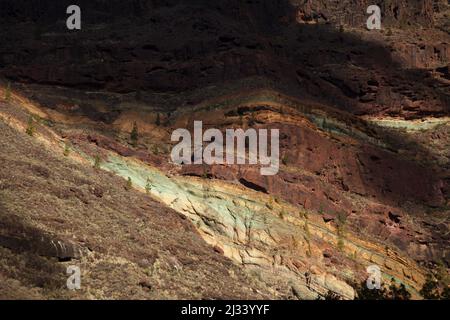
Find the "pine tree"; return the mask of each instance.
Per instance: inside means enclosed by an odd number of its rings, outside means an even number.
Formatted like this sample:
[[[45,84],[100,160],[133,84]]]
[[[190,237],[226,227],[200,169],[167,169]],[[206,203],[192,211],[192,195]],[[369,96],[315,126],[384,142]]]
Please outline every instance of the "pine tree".
[[[385,287],[381,287],[380,289],[369,289],[367,286],[366,281],[363,281],[362,283],[357,286],[356,287],[356,296],[358,296],[354,299],[361,300],[385,300],[389,299],[388,293]]]
[[[130,135],[131,142],[134,147],[136,147],[137,146],[139,134],[138,133],[138,127],[136,121],[133,123],[133,127],[131,132]]]
[[[390,292],[389,293],[392,300],[410,300],[411,296],[411,294],[407,291],[405,286],[403,285],[405,284],[400,284],[400,286],[397,286],[397,285],[394,278],[391,279],[391,284],[389,287]]]
[[[65,157],[68,157],[70,154],[70,150],[71,152],[69,144],[65,144],[64,153],[63,153]]]
[[[308,220],[306,219],[304,223],[303,228],[305,235],[306,238],[309,239],[311,235],[310,232]]]
[[[161,114],[157,113],[156,120],[155,119],[155,124],[156,126],[160,126],[161,124],[160,115]]]
[[[426,299],[434,300],[439,299],[440,295],[438,289],[438,283],[431,274],[427,274],[426,280],[421,290],[420,289],[420,294]]]
[[[8,83],[5,89],[5,94],[4,98],[6,102],[9,102],[11,99],[11,85],[8,81]]]
[[[147,180],[145,188],[147,194],[149,194],[151,190],[151,185],[150,178],[147,178]]]
[[[324,296],[323,297],[324,300],[341,300],[341,297],[336,293],[330,290],[328,290],[327,294]]]
[[[101,161],[99,154],[98,156],[97,154],[94,158],[94,166],[92,166],[96,169],[100,169]]]
[[[131,177],[128,177],[127,183],[125,187],[125,188],[127,191],[131,190],[133,185],[132,182]]]
[[[34,134],[35,129],[34,126],[34,120],[32,116],[29,116],[28,120],[27,129],[26,127],[26,132],[29,136],[33,136]]]

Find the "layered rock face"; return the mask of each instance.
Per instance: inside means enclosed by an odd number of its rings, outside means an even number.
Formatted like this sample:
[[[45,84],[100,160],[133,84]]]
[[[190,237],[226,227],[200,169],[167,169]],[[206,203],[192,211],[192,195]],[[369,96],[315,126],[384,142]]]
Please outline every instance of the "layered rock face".
[[[175,91],[192,89],[261,75],[302,97],[307,97],[359,114],[386,114],[412,116],[419,114],[443,115],[448,111],[449,97],[445,87],[449,83],[436,80],[436,76],[448,81],[448,64],[450,53],[447,34],[434,25],[434,17],[446,12],[445,3],[429,1],[397,1],[382,5],[382,26],[392,34],[382,39],[380,32],[364,32],[368,1],[293,1],[282,0],[245,3],[241,1],[212,2],[208,1],[107,1],[82,1],[78,4],[83,8],[83,28],[81,32],[70,32],[65,25],[65,2],[53,2],[5,1],[1,3],[2,43],[0,66],[4,75],[15,80],[80,88],[94,88],[119,92],[133,92],[140,90]],[[339,32],[338,25],[359,30],[356,34]],[[354,17],[347,22],[349,13]]]
[[[65,170],[69,160],[77,162],[77,172],[88,181],[93,160],[101,158],[101,175],[89,184],[96,187],[122,183],[115,176],[132,180],[132,212],[127,214],[126,205],[107,199],[88,187],[74,188],[68,180],[63,187],[48,190],[51,204],[63,199],[60,210],[81,206],[83,217],[72,213],[78,222],[87,219],[92,225],[86,230],[59,230],[52,221],[58,210],[42,217],[33,213],[33,228],[18,229],[16,221],[0,224],[0,247],[11,265],[27,251],[51,259],[79,261],[93,272],[89,289],[98,287],[94,272],[101,272],[91,257],[92,249],[109,268],[119,259],[127,260],[127,272],[152,284],[140,286],[136,297],[250,297],[317,299],[331,292],[345,299],[355,298],[355,284],[365,280],[367,265],[380,265],[386,283],[393,277],[417,298],[426,274],[441,266],[449,273],[450,144],[449,9],[447,1],[382,1],[382,30],[365,30],[369,1],[174,1],[83,1],[78,2],[82,9],[82,31],[68,31],[65,27],[65,1],[1,1],[0,8],[1,29],[0,70],[5,83],[12,81],[12,98],[2,103],[0,120],[8,125],[0,129],[12,137],[16,131],[25,131],[28,113],[37,117],[35,140],[55,155],[56,170]],[[191,129],[195,120],[202,120],[205,128],[280,129],[280,172],[274,176],[261,176],[259,165],[175,165],[170,158],[172,131],[178,128]],[[228,278],[246,283],[242,296],[227,285],[222,296],[214,283],[195,296],[193,260],[208,280],[218,275],[212,269],[234,268],[230,274],[218,278],[219,287]],[[115,214],[111,225],[130,248],[108,238],[107,232],[94,236],[116,205],[130,227],[129,231]],[[15,204],[25,188],[5,183],[9,200]],[[150,242],[147,224],[161,229],[161,236]],[[191,238],[186,250],[194,253],[184,256],[175,242],[183,242]],[[38,148],[31,139],[26,148],[12,151],[14,155]],[[160,256],[152,251],[146,263],[136,257],[147,252],[152,245]],[[129,196],[114,186],[111,193],[123,200]],[[171,278],[182,281],[177,288],[164,286]],[[129,141],[133,126],[138,128],[138,141]],[[162,222],[150,206],[168,216],[168,221]],[[109,286],[98,297],[116,297]],[[9,272],[4,276],[13,288],[15,274]],[[63,159],[66,145],[71,145],[72,155]],[[117,254],[104,253],[106,245],[118,250]],[[8,165],[21,166],[9,157],[2,160]],[[201,255],[214,256],[214,264],[208,264]],[[48,155],[39,153],[39,169]],[[89,213],[98,207],[101,212],[89,218]],[[136,237],[143,248],[130,245]],[[87,251],[85,241],[95,244]],[[147,266],[154,273],[145,277]],[[126,284],[131,293],[136,284]],[[159,280],[158,265],[164,266]],[[29,217],[22,205],[19,212]]]
[[[0,295],[2,299],[214,299],[222,298],[235,299],[257,299],[275,297],[272,289],[250,276],[206,243],[188,220],[173,210],[138,191],[126,191],[121,178],[77,161],[73,152],[70,160],[56,153],[59,142],[50,131],[38,129],[34,137],[30,137],[24,133],[21,127],[27,115],[16,103],[6,104],[2,102],[0,128],[1,166],[0,175]],[[80,290],[74,291],[68,290],[66,286],[67,276],[66,271],[69,266],[80,267],[82,285]]]
[[[440,10],[445,5],[446,1],[439,0],[437,1],[432,0],[422,1],[417,0],[387,1],[376,3],[369,1],[332,1],[292,0],[290,1],[298,10],[297,16],[299,21],[308,23],[327,22],[329,21],[334,23],[347,24],[357,27],[366,22],[367,18],[365,14],[368,7],[375,4],[381,8],[383,20],[386,25],[393,26],[401,26],[419,24],[425,26],[429,26],[433,25],[435,12]]]
[[[17,228],[17,214],[8,213],[8,219],[16,222],[3,224],[1,243],[9,265],[29,253],[80,264],[89,271],[88,290],[95,289],[105,297],[123,297],[123,293],[96,279],[104,274],[90,258],[92,250],[102,262],[112,268],[111,259],[125,259],[144,269],[126,269],[137,282],[126,282],[126,288],[153,287],[148,294],[140,290],[133,297],[201,297],[191,294],[190,260],[177,251],[175,243],[186,241],[170,233],[181,231],[171,225],[179,219],[161,207],[166,223],[155,219],[153,210],[143,204],[125,214],[129,197],[139,202],[151,196],[188,219],[210,246],[210,252],[200,251],[202,255],[224,255],[247,272],[258,293],[275,298],[317,299],[332,292],[344,299],[354,299],[354,283],[365,280],[367,266],[375,264],[381,267],[386,283],[393,278],[407,287],[416,299],[429,266],[447,261],[448,236],[447,211],[448,192],[444,173],[432,165],[438,149],[429,149],[429,154],[417,153],[417,146],[397,145],[388,132],[354,117],[329,111],[323,121],[325,106],[309,107],[274,92],[246,93],[243,101],[227,95],[228,107],[221,107],[217,100],[197,106],[187,114],[184,108],[173,116],[171,126],[156,123],[153,111],[136,110],[125,107],[130,103],[123,99],[119,118],[110,124],[95,122],[77,114],[76,108],[64,101],[71,91],[71,103],[82,102],[96,109],[96,102],[85,97],[83,92],[53,88],[23,86],[18,92],[25,96],[34,93],[34,101],[15,96],[13,104],[2,104],[1,120],[13,128],[5,129],[10,137],[13,131],[25,131],[28,111],[44,119],[37,124],[35,136],[5,160],[5,167],[18,166],[12,160],[19,152],[35,155],[35,148],[50,149],[56,158],[40,156],[57,166],[51,170],[39,162],[29,167],[35,177],[29,182],[22,173],[15,178],[22,184],[1,183],[7,205],[16,206],[24,187],[53,179],[52,170],[58,172],[72,161],[79,162],[85,180],[77,187],[72,185],[71,175],[63,179],[63,185],[40,189],[56,207],[44,215],[32,215],[34,231]],[[262,128],[281,128],[282,167],[275,177],[262,177],[255,166],[176,166],[171,164],[167,148],[173,128],[189,126],[193,119],[202,119],[208,126],[225,129],[231,126]],[[105,224],[113,225],[117,237],[127,242],[111,257],[103,254],[106,244],[112,249],[119,245],[106,232],[93,237],[94,229]],[[53,223],[54,219],[65,225],[61,210],[77,221],[85,219],[92,224],[88,229],[60,230]],[[120,189],[121,182],[105,175],[103,169],[131,181],[134,187],[149,195],[123,194]],[[172,279],[171,267],[188,292],[177,296],[176,286],[163,294],[165,279]],[[92,173],[89,162],[97,156],[102,158],[100,168],[102,173],[91,183],[86,175]],[[126,142],[133,121],[138,124],[140,135],[136,148]],[[448,143],[448,122],[440,130],[426,129],[423,134],[440,134],[440,143]],[[53,251],[51,244],[60,242],[66,247],[82,248],[77,253]],[[164,272],[156,271],[157,276],[144,276],[146,266],[157,269],[164,262]],[[7,272],[8,293],[16,293],[19,288],[11,284],[14,276]],[[123,229],[122,220],[114,215],[108,218],[111,211],[118,210],[130,227]],[[153,216],[134,226],[133,217],[140,214]],[[149,249],[149,238],[157,236],[167,240],[151,244],[156,253]],[[47,101],[47,105],[59,105],[59,111],[36,104],[35,100]],[[149,264],[136,256],[160,256]],[[47,276],[53,287],[59,266]],[[19,213],[27,218],[27,202],[21,203]],[[197,250],[189,245],[186,250],[194,260]],[[233,296],[225,291],[221,294],[214,290],[214,297]],[[63,159],[68,143],[72,152]],[[53,291],[58,297],[66,297],[65,292]],[[138,238],[141,250],[131,245]],[[209,265],[199,273],[209,275]],[[38,242],[32,234],[44,234]],[[92,206],[99,212],[89,217]],[[205,287],[204,296],[209,296],[210,287]],[[161,245],[170,239],[169,248]],[[427,160],[428,168],[420,164]],[[33,281],[24,285],[34,287]],[[109,191],[112,182],[117,186]],[[34,143],[33,152],[27,151]],[[411,152],[419,157],[413,160]]]

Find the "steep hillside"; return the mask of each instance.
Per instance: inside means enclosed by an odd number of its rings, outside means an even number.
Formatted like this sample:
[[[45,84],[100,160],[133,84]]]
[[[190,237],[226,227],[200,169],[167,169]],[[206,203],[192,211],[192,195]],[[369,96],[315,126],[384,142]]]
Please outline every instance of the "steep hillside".
[[[38,141],[60,157],[33,166],[42,177],[42,183],[57,185],[45,199],[74,199],[74,204],[61,203],[44,216],[59,219],[65,211],[70,218],[80,210],[84,213],[75,224],[81,228],[88,222],[95,231],[104,223],[110,226],[109,214],[121,220],[132,212],[136,201],[128,199],[134,192],[126,190],[126,178],[151,202],[151,196],[188,218],[211,248],[203,256],[223,255],[230,259],[255,281],[255,288],[263,286],[271,298],[287,298],[314,299],[332,292],[347,300],[355,297],[352,285],[366,279],[365,267],[374,263],[381,266],[386,282],[393,278],[406,286],[416,298],[430,267],[448,259],[447,251],[448,243],[448,190],[446,172],[429,164],[439,159],[448,165],[448,155],[433,148],[418,153],[417,144],[404,144],[392,133],[366,122],[350,118],[348,114],[334,113],[326,108],[300,105],[294,100],[276,93],[256,91],[243,96],[227,97],[225,106],[218,102],[197,106],[187,114],[183,111],[173,116],[171,127],[157,123],[154,111],[127,107],[131,102],[121,101],[124,107],[119,118],[111,124],[99,125],[87,116],[75,116],[69,104],[65,113],[42,107],[27,99],[14,95],[11,103],[2,104],[2,119],[16,130],[26,132],[29,111],[34,115],[33,127],[35,131],[33,138],[15,133],[21,139]],[[234,123],[246,126],[253,122],[253,127],[281,127],[283,164],[278,175],[271,177],[261,177],[256,166],[175,166],[169,159],[170,134],[173,128],[187,126],[193,119],[201,119],[211,127],[228,127]],[[135,240],[155,236],[150,230],[160,234],[159,221],[141,221],[135,219],[114,231],[115,238],[107,239],[111,233],[105,229],[105,246],[115,251],[116,239],[125,236]],[[60,170],[49,166],[55,161],[66,162],[70,159],[83,165],[87,171],[82,188],[60,183]],[[64,90],[64,94],[53,88],[45,98],[48,102],[69,96],[89,104],[96,103],[81,92]],[[104,217],[101,210],[94,216],[90,212],[103,204],[104,195],[115,184],[122,194],[113,196]],[[83,229],[77,229],[70,223],[65,237],[95,241]],[[134,148],[128,136],[134,121],[139,129],[138,145]],[[448,122],[439,125],[442,143],[448,143]],[[143,243],[141,249],[145,251],[150,247],[158,252],[168,244],[162,239],[157,246]],[[125,179],[115,182],[103,181],[101,177],[114,178],[102,171],[108,171]],[[175,243],[166,252],[180,262]],[[147,203],[136,207],[136,215],[144,214],[141,210],[151,210]],[[46,210],[46,203],[39,198],[33,202],[41,210]],[[179,232],[169,224],[166,231],[177,239]],[[20,154],[12,154],[5,146],[7,159],[21,159]],[[20,215],[35,222],[41,218],[26,212]],[[20,149],[34,163],[35,151]],[[412,183],[407,186],[397,181],[406,179],[420,183],[422,188]],[[27,146],[19,141],[9,145],[14,149]],[[13,228],[7,233],[6,244],[17,231]],[[5,203],[15,206],[17,200],[5,197]],[[132,254],[134,248],[126,246],[123,253]],[[421,132],[435,132],[437,125],[433,126]],[[307,285],[306,274],[310,274],[312,283]],[[172,286],[171,278],[160,282]],[[31,206],[25,201],[20,212]],[[306,156],[314,150],[314,161]],[[44,94],[47,90],[41,86],[38,94]],[[23,174],[16,181],[28,181]],[[25,184],[32,188],[37,184],[33,181]],[[91,168],[97,160],[99,169]],[[164,213],[172,211],[159,206]],[[70,174],[63,170],[62,177]],[[20,190],[13,193],[20,197]],[[89,183],[90,176],[95,182]]]
[[[217,1],[195,0],[78,1],[84,12],[82,31],[68,31],[65,27],[65,1],[1,1],[0,6],[0,131],[0,214],[0,296],[31,298],[231,298],[322,299],[331,295],[352,300],[367,277],[366,266],[379,265],[385,283],[403,284],[416,300],[421,298],[420,291],[430,273],[440,280],[441,289],[449,285],[450,144],[449,3],[441,0],[382,1],[382,31],[365,29],[367,1],[317,1],[303,0]],[[204,128],[280,129],[280,170],[276,176],[262,176],[258,165],[176,165],[170,159],[172,132],[180,127],[193,131],[194,121],[203,121]],[[65,289],[66,266],[79,264],[83,273],[83,289],[74,293]]]

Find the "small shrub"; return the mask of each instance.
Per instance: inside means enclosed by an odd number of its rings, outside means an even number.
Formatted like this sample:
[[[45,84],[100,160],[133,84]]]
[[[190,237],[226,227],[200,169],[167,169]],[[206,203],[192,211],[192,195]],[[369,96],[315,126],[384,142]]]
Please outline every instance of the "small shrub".
[[[156,156],[159,155],[159,149],[157,145],[153,145],[151,149],[152,153]]]
[[[342,252],[343,251],[345,247],[345,243],[343,238],[341,237],[339,237],[337,243],[338,250]]]
[[[273,210],[274,206],[274,201],[272,197],[270,197],[268,203],[266,203],[266,207],[270,210]]]
[[[171,122],[171,114],[169,111],[166,115],[164,120],[162,124],[165,128],[166,127],[170,126]]]
[[[422,288],[419,292],[423,297],[424,299],[433,300],[443,299],[444,300],[450,300],[450,288],[448,284],[448,274],[446,274],[446,278],[442,279],[442,275],[440,274],[439,265],[438,266],[437,275],[431,274],[431,273],[427,275],[426,280]]]
[[[394,300],[410,300],[411,298],[411,294],[407,291],[405,286],[403,285],[405,284],[401,284],[398,287],[394,279],[392,277],[391,284],[389,287],[389,294],[391,299]]]
[[[156,126],[160,126],[161,124],[160,114],[158,113],[157,112],[156,121],[155,119],[155,124]]]
[[[11,100],[11,85],[8,81],[8,83],[5,89],[5,94],[4,99],[7,103],[8,102]]]
[[[330,290],[328,290],[327,294],[322,298],[325,300],[341,300],[341,299],[340,295]]]
[[[94,158],[94,163],[93,167],[96,169],[100,169],[101,165],[101,159],[99,155],[96,155]]]
[[[149,194],[151,190],[151,183],[150,178],[147,178],[147,180],[145,188],[147,194]]]
[[[323,215],[324,213],[323,205],[321,204],[319,208],[319,214]]]
[[[131,177],[128,177],[128,178],[125,188],[127,191],[131,190],[133,185]]]
[[[255,125],[256,123],[256,117],[253,111],[250,115],[250,117],[248,121],[248,125],[251,127]]]
[[[64,152],[63,153],[65,157],[68,157],[70,154],[71,149],[70,148],[69,144],[65,144]]]
[[[446,289],[445,287],[440,298],[446,300],[450,300],[450,287],[446,287]]]
[[[450,276],[447,270],[447,268],[445,264],[442,260],[439,260],[437,264],[436,274],[436,278],[442,286],[447,287],[450,285]]]
[[[34,124],[34,120],[32,116],[29,116],[27,125],[26,132],[29,136],[33,136],[35,131]]]
[[[310,258],[312,255],[311,245],[309,239],[306,239],[308,247],[308,248],[306,252],[307,257]]]
[[[133,146],[134,147],[136,147],[138,142],[138,135],[139,137],[138,131],[138,127],[136,121],[133,123],[133,127],[132,130],[130,134],[130,139]]]
[[[302,218],[307,220],[308,218],[308,213],[306,211],[302,211],[301,210],[300,215]]]
[[[309,228],[309,224],[308,221],[305,221],[304,225],[303,226],[304,232],[307,239],[309,239],[311,235],[310,232]]]
[[[438,281],[435,279],[433,275],[429,274],[428,274],[426,278],[426,280],[422,288],[419,293],[426,299],[433,300],[439,299],[440,297]]]
[[[359,285],[356,286],[356,295],[355,300],[388,300],[389,296],[387,291],[385,287],[381,287],[380,289],[369,289],[367,286],[366,281],[362,281]]]
[[[299,243],[298,239],[293,236],[292,237],[292,242],[293,248],[298,249],[299,247]]]
[[[340,227],[341,231],[345,231],[343,230],[346,224],[347,218],[347,216],[343,213],[339,213],[337,218],[338,230]]]

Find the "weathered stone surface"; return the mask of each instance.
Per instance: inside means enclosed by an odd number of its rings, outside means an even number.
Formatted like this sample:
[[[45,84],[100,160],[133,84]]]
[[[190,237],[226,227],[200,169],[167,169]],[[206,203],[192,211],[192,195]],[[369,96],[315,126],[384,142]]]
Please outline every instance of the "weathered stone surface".
[[[9,78],[29,83],[51,84],[86,89],[92,88],[117,92],[157,91],[169,92],[201,88],[229,81],[239,81],[252,77],[264,77],[281,88],[286,88],[300,96],[327,103],[356,114],[385,114],[418,117],[422,114],[442,115],[448,113],[449,100],[448,83],[444,81],[446,76],[436,77],[448,64],[450,52],[448,34],[441,30],[441,20],[434,18],[449,9],[444,2],[401,0],[382,5],[383,27],[393,29],[391,36],[381,32],[369,33],[365,31],[366,10],[371,1],[293,1],[283,0],[246,3],[237,0],[181,2],[176,0],[157,2],[148,0],[134,1],[132,7],[120,1],[82,1],[78,3],[83,9],[83,29],[79,32],[70,32],[64,28],[65,9],[70,1],[40,1],[32,6],[28,1],[6,0],[0,6],[2,47],[0,51],[0,69],[3,75]],[[100,121],[109,122],[117,116],[111,112],[96,115]],[[355,28],[356,33],[338,31],[341,24]],[[428,73],[430,69],[436,70],[436,75]],[[83,111],[89,113],[90,107]]]
[[[58,156],[63,154],[61,137],[74,148],[71,160],[34,161],[21,169],[24,173],[12,180],[6,171],[0,182],[0,190],[27,190],[37,184],[51,195],[27,205],[64,202],[46,214],[25,213],[52,231],[41,237],[16,231],[0,234],[0,249],[11,261],[23,251],[62,260],[80,257],[70,241],[61,242],[69,233],[57,237],[64,216],[52,221],[62,210],[78,221],[74,235],[86,237],[112,273],[122,269],[139,279],[128,288],[138,296],[155,295],[155,287],[170,293],[164,298],[177,296],[176,290],[160,283],[183,283],[178,292],[188,292],[183,297],[261,297],[316,299],[331,291],[348,300],[355,296],[348,280],[363,281],[367,264],[378,263],[387,277],[393,277],[418,291],[431,264],[449,263],[448,207],[450,203],[449,102],[449,34],[443,21],[449,5],[443,1],[393,1],[382,5],[384,31],[364,31],[366,1],[176,1],[133,1],[132,7],[121,1],[83,1],[79,3],[83,8],[83,32],[68,32],[60,15],[66,3],[3,1],[0,5],[1,28],[0,73],[15,82],[12,103],[1,103],[0,118],[19,131],[25,131],[28,112],[38,113],[43,120],[38,125],[36,138]],[[272,178],[260,176],[259,166],[203,165],[174,165],[169,158],[171,132],[177,128],[192,128],[193,120],[203,120],[207,127],[281,128],[281,172]],[[191,289],[198,284],[195,267],[197,261],[209,279],[217,278],[226,290],[219,292],[213,284],[198,296]],[[245,294],[232,289],[233,281],[246,284],[245,275],[257,272],[262,294],[246,286]],[[132,185],[161,201],[148,204],[114,174],[132,180]],[[135,122],[140,127],[137,145],[130,144],[130,131]],[[33,150],[32,158],[47,158],[29,141],[24,150]],[[81,178],[72,174],[73,160],[82,164]],[[93,157],[101,156],[101,170],[91,169]],[[6,154],[1,163],[20,166]],[[231,275],[219,276],[214,271],[232,269]],[[11,207],[24,200],[10,195]],[[5,151],[20,154],[5,142]],[[80,221],[89,223],[87,231],[80,229]],[[129,269],[115,268],[125,260]],[[156,281],[160,271],[168,281]],[[145,278],[150,267],[154,282]],[[111,256],[110,246],[121,254]],[[105,222],[105,216],[113,218],[111,224]]]

